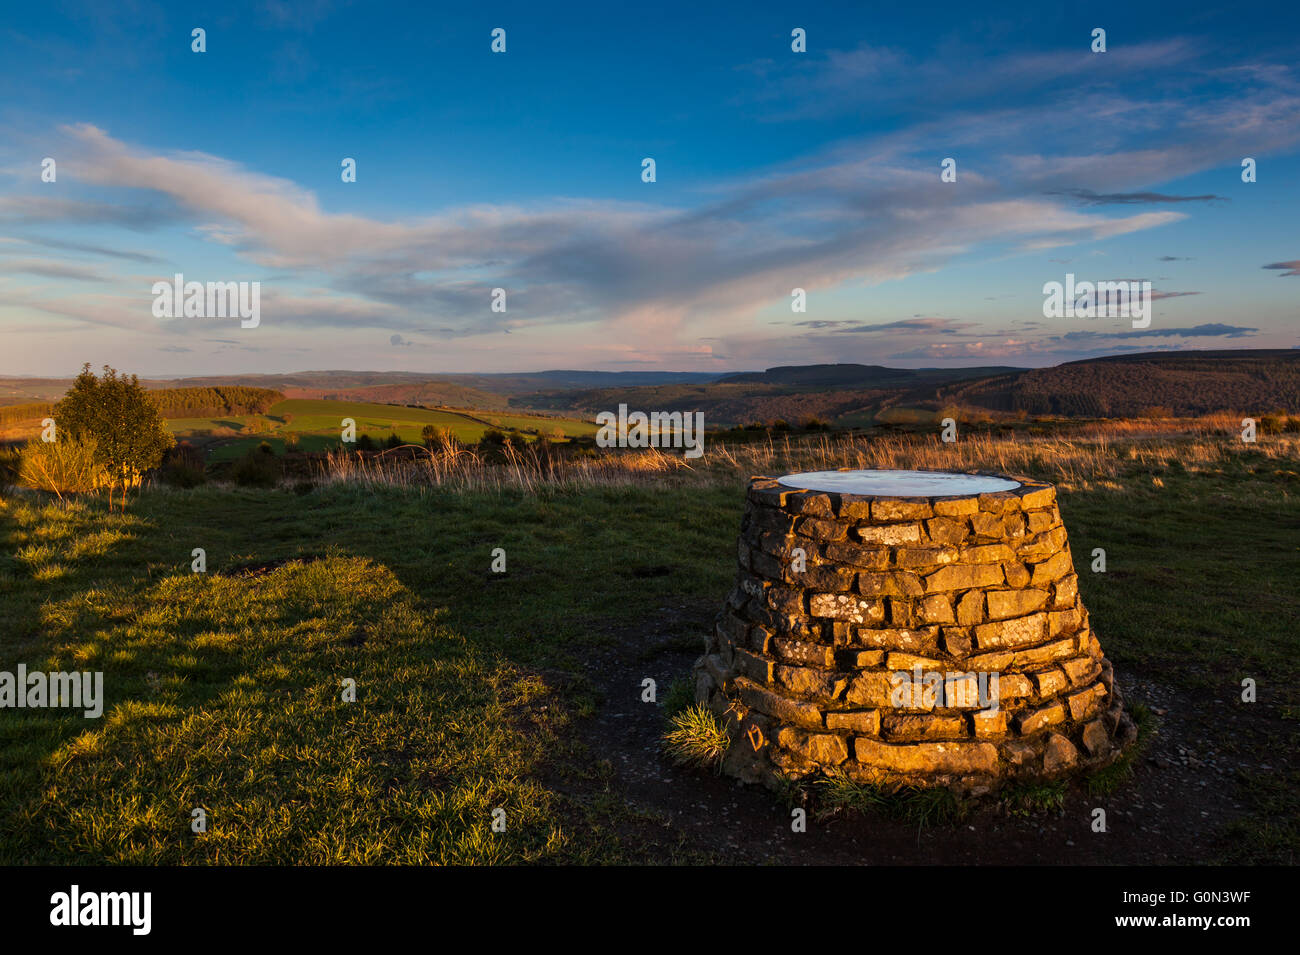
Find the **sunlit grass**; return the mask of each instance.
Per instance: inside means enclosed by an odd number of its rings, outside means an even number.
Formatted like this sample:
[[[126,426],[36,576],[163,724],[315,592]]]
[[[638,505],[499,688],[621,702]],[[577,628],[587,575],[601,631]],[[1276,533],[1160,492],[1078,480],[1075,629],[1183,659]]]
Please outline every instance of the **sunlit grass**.
[[[603,712],[583,674],[613,630],[656,619],[668,600],[705,609],[652,639],[629,662],[629,694],[647,673],[660,680],[664,710],[689,712],[691,684],[654,669],[654,646],[702,634],[734,579],[734,542],[749,474],[843,466],[968,467],[1024,473],[1057,482],[1084,599],[1105,650],[1120,670],[1213,698],[1246,676],[1269,674],[1259,706],[1293,714],[1299,704],[1293,622],[1300,614],[1294,439],[1265,435],[1255,447],[1210,434],[1146,439],[1100,434],[1094,438],[1039,442],[973,437],[950,446],[914,437],[717,446],[700,461],[631,452],[579,471],[548,476],[521,456],[515,464],[468,463],[461,477],[387,481],[360,472],[308,493],[214,487],[140,494],[119,514],[92,498],[63,505],[17,495],[0,510],[0,666],[105,670],[106,716],[92,723],[59,711],[0,710],[0,862],[228,863],[641,861],[692,857],[674,840],[648,847],[625,835],[637,814],[601,767],[611,754],[587,751],[576,743],[576,720]],[[1254,784],[1254,832],[1294,839],[1275,787]],[[881,794],[845,783],[816,794],[828,806],[870,809]],[[935,826],[952,817],[949,806],[919,802],[903,818]],[[723,741],[713,729],[693,737],[710,764]],[[189,570],[195,547],[206,549],[207,574]],[[508,573],[491,573],[492,550],[508,555]],[[207,811],[207,832],[191,831],[192,810]],[[342,701],[343,679],[356,679],[356,703]],[[663,565],[669,573],[642,579],[630,570]],[[1090,570],[1095,547],[1106,550],[1106,571]],[[233,567],[274,563],[265,573],[234,574]],[[490,829],[495,809],[505,809],[506,832]],[[1098,787],[1126,784],[1119,766]]]

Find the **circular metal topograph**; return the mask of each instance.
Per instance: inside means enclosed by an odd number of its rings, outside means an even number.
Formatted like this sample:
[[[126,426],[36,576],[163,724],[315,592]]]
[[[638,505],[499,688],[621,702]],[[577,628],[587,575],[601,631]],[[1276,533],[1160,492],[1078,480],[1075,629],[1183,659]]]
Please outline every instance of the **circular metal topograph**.
[[[969,497],[981,494],[1012,490],[1020,487],[1020,482],[998,477],[952,472],[877,469],[841,470],[795,473],[778,478],[780,484],[790,487],[816,491],[855,495],[889,497]]]

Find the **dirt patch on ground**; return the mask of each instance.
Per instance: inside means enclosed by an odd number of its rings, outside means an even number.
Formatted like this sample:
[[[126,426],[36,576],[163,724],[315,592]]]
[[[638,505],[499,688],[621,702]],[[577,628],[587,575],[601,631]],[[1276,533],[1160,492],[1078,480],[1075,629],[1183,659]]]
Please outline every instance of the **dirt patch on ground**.
[[[1063,865],[1212,863],[1223,860],[1231,846],[1227,826],[1251,815],[1251,803],[1238,774],[1276,771],[1287,757],[1275,748],[1279,728],[1263,709],[1224,699],[1207,700],[1138,674],[1115,670],[1129,706],[1145,703],[1155,715],[1155,730],[1131,777],[1109,797],[1090,796],[1080,784],[1071,784],[1061,808],[1019,817],[987,802],[958,824],[920,826],[882,814],[838,812],[820,819],[811,805],[806,833],[791,832],[791,808],[771,792],[702,771],[679,768],[662,754],[660,739],[665,725],[662,707],[641,701],[643,678],[656,679],[660,698],[674,679],[688,675],[700,651],[685,649],[682,632],[706,633],[717,607],[698,603],[661,607],[649,624],[610,633],[614,644],[591,659],[586,676],[603,694],[594,717],[579,722],[579,733],[595,758],[611,761],[614,786],[632,811],[628,835],[635,842],[682,846],[721,862],[795,864],[1059,864]],[[1105,809],[1109,832],[1092,832],[1093,810]]]

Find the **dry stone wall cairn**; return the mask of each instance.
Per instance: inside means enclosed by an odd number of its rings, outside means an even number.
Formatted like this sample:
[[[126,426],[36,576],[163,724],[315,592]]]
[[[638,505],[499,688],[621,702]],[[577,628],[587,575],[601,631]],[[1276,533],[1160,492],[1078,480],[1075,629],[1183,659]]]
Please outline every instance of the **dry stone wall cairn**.
[[[1052,486],[1022,478],[1016,489],[965,497],[879,497],[793,489],[770,478],[752,479],[739,537],[737,579],[695,670],[696,698],[729,724],[733,743],[722,766],[732,776],[767,784],[831,774],[883,785],[943,786],[972,794],[988,792],[1007,780],[1052,778],[1109,764],[1137,735],[1081,600],[1067,536]],[[988,706],[995,676],[997,704]]]

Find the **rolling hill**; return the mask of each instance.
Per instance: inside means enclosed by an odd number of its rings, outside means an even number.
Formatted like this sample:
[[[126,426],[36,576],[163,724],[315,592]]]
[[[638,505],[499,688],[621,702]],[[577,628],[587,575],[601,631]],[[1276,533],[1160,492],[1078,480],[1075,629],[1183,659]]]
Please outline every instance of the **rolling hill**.
[[[941,402],[952,401],[997,411],[1093,417],[1132,417],[1156,410],[1176,416],[1191,416],[1226,410],[1252,412],[1300,410],[1300,349],[1283,350],[1234,350],[1140,354],[1092,359],[939,387],[936,398]]]

